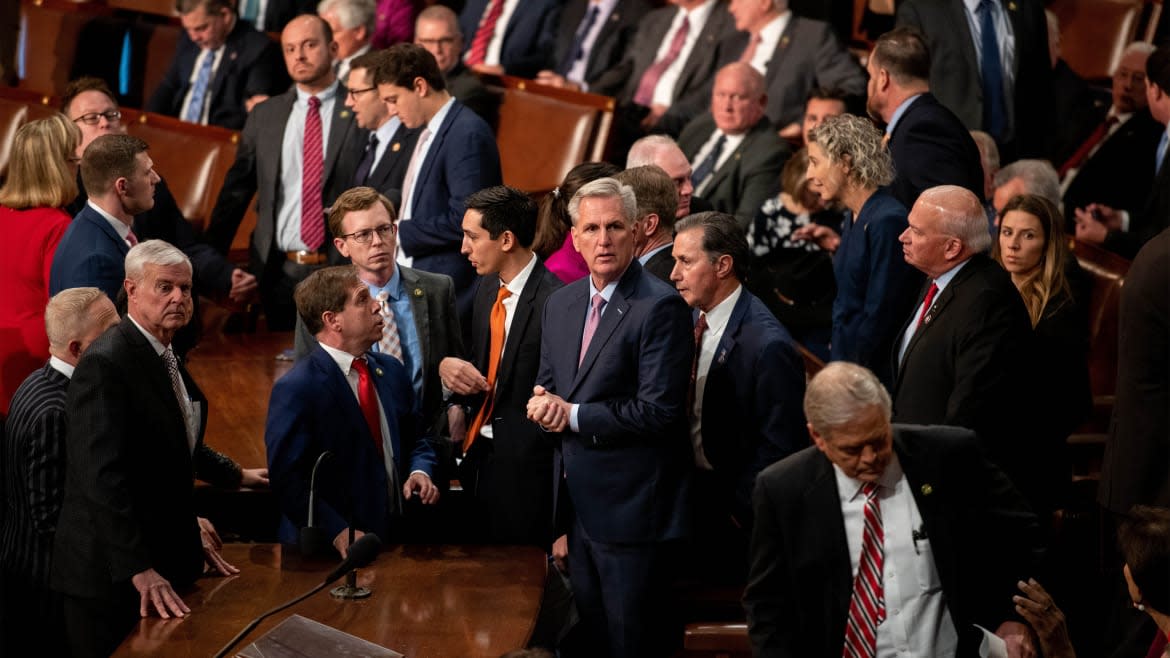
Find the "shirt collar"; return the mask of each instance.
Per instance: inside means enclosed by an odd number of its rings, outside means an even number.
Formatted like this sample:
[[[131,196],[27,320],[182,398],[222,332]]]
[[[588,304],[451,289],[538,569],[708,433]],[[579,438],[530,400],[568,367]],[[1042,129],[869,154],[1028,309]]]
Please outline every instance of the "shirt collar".
[[[131,227],[102,208],[96,205],[92,199],[88,199],[86,204],[109,222],[121,239],[126,240],[128,235],[131,231]]]
[[[402,289],[401,266],[395,264],[394,270],[392,275],[388,282],[383,286],[379,287],[371,283],[367,282],[366,283],[370,290],[372,296],[376,297],[379,292],[386,291],[389,296],[391,301],[397,301],[400,295]]]
[[[941,275],[933,281],[937,287],[940,294],[950,282],[964,266],[968,263],[970,259],[967,259],[960,263]]]
[[[851,502],[861,495],[861,490],[866,483],[860,480],[850,477],[837,465],[833,464],[836,481],[841,504],[844,505]],[[890,460],[885,470],[877,482],[880,488],[879,493],[883,489],[890,493],[894,492],[898,483],[904,477],[896,451],[891,451]]]
[[[344,375],[348,376],[351,371],[353,362],[355,358],[353,355],[322,343],[320,345],[338,366]]]
[[[51,355],[49,361],[49,366],[69,379],[71,379],[75,368],[75,366],[64,361],[56,356]]]
[[[697,35],[706,22],[716,4],[716,0],[708,0],[701,5],[690,11],[681,10],[686,15],[689,25],[689,29],[688,36],[693,35]]]
[[[127,313],[127,316],[138,330],[139,330],[148,341],[156,353],[161,356],[168,346],[164,345],[151,333],[142,327],[133,316]]]
[[[669,242],[665,244],[655,248],[639,257],[638,258],[639,263],[644,266],[651,258],[659,252],[665,249],[671,248],[674,242]]]
[[[777,42],[789,22],[792,12],[787,10],[780,15],[776,17],[759,30],[761,41],[764,44]]]
[[[427,124],[427,128],[432,138],[438,131],[455,101],[455,97],[451,96],[436,113]]]
[[[376,129],[374,134],[377,138],[380,145],[385,145],[391,140],[401,124],[401,119],[397,116],[393,116]]]
[[[349,64],[358,57],[367,53],[371,51],[371,46],[368,42],[360,48],[349,56],[342,59],[345,64]]]
[[[512,296],[517,296],[522,293],[533,271],[538,260],[537,256],[533,253],[531,258],[527,265],[505,285],[501,280],[501,285],[507,288]]]
[[[728,323],[733,310],[742,293],[742,285],[738,285],[730,295],[705,313],[708,327],[708,332],[715,333],[722,332]]]
[[[895,111],[886,127],[886,135],[892,134],[892,133],[903,114],[914,101],[923,94],[916,94],[904,100],[895,110]]]
[[[592,280],[591,272],[587,277],[589,288],[589,298],[591,299],[595,294],[600,293],[607,303],[609,302],[617,286],[621,279],[621,275],[617,279],[608,284],[600,291],[596,289]],[[623,271],[622,276],[625,274]]]
[[[309,97],[315,95],[323,104],[334,99],[338,91],[339,85],[339,81],[335,80],[332,84],[324,90],[315,94],[311,94],[294,85],[294,88],[296,92],[297,102],[303,104],[307,104]]]

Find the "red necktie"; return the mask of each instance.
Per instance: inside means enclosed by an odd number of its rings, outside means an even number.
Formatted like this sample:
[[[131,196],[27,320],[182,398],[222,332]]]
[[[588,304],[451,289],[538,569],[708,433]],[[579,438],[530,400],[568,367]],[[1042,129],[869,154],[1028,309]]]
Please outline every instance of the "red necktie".
[[[321,117],[319,111],[321,100],[315,96],[309,96],[308,101],[308,109],[305,122],[303,144],[302,197],[301,237],[307,248],[313,251],[319,249],[324,242],[324,220],[322,196],[323,186],[324,154]]]
[[[878,484],[870,482],[863,485],[862,492],[865,496],[863,542],[848,615],[842,658],[871,658],[876,655],[876,630],[886,617],[883,583],[882,578],[884,558],[884,533],[878,496]]]
[[[126,240],[131,247],[136,246],[139,242],[135,234],[132,230],[127,233]]]
[[[685,43],[689,30],[689,22],[685,14],[681,23],[674,35],[668,51],[663,58],[653,63],[644,73],[640,81],[633,101],[640,105],[648,107],[652,104],[655,89],[663,74],[678,58]]]
[[[494,406],[494,396],[499,364],[506,335],[506,310],[502,302],[511,295],[507,287],[500,286],[496,301],[491,310],[490,323],[490,336],[489,359],[487,378],[488,390],[481,408],[469,429],[463,444],[463,450],[465,455],[478,436],[483,426],[487,421]]]
[[[708,327],[708,325],[705,313],[700,313],[699,317],[694,328],[694,349],[686,409],[687,414],[690,415],[693,411],[697,382],[697,371],[702,341],[702,337]]]
[[[352,367],[359,375],[358,390],[358,399],[361,410],[369,429],[379,455],[383,453],[383,439],[381,431],[380,416],[378,407],[379,402],[369,368],[364,358],[355,358],[352,363]]]
[[[1095,147],[1107,137],[1110,129],[1118,122],[1117,117],[1111,116],[1094,130],[1071,157],[1062,165],[1058,173],[1063,178],[1069,170],[1076,168],[1080,168],[1089,157]]]
[[[490,4],[487,8],[483,19],[474,37],[466,62],[469,67],[481,64],[485,61],[488,46],[494,34],[495,27],[503,11],[504,0],[489,0]]]
[[[915,329],[917,331],[924,322],[933,301],[938,292],[938,288],[936,284],[932,282],[926,293],[923,304],[923,308],[919,316]]]

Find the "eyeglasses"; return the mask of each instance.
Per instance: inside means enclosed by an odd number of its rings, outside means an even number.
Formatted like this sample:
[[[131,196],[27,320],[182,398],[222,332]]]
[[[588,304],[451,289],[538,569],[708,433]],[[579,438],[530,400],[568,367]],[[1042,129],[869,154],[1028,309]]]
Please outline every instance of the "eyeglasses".
[[[72,120],[75,122],[81,122],[90,125],[97,125],[103,116],[109,123],[118,122],[122,116],[120,111],[116,110],[110,110],[105,112],[93,112],[82,115]]]
[[[417,44],[422,46],[425,48],[440,46],[445,48],[453,46],[456,40],[456,37],[441,37],[443,38],[431,39],[416,39]]]
[[[348,90],[348,95],[352,100],[357,101],[359,95],[365,93],[376,90],[376,87],[369,87],[371,88],[357,89],[352,89]]]
[[[339,236],[343,239],[350,239],[359,244],[370,244],[375,233],[384,241],[393,233],[395,228],[394,224],[385,224],[373,228],[365,229],[346,234]]]

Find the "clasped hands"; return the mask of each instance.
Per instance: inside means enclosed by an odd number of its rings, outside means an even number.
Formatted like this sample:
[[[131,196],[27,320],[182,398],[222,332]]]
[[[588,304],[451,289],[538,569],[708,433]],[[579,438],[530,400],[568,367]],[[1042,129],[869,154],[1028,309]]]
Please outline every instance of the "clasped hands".
[[[538,385],[533,387],[533,395],[527,403],[527,417],[547,432],[563,432],[569,424],[571,405],[560,397],[547,391],[543,386]]]

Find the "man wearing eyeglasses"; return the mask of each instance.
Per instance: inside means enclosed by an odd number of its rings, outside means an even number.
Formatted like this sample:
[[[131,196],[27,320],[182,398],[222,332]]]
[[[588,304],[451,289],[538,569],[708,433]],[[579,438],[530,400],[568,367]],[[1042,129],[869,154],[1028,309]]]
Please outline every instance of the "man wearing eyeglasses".
[[[463,357],[463,344],[455,308],[454,286],[450,277],[398,265],[395,259],[397,240],[396,212],[389,200],[370,187],[355,187],[341,194],[331,208],[329,222],[334,247],[357,268],[358,276],[369,288],[373,299],[382,299],[381,308],[385,328],[383,339],[371,347],[372,351],[393,354],[405,365],[421,409],[425,429],[439,416],[443,395],[439,374],[439,363],[446,356]],[[317,341],[298,315],[295,352],[298,362],[317,347]]]
[[[373,72],[384,55],[383,51],[375,51],[359,56],[351,63],[346,84],[349,90],[344,104],[353,111],[356,122],[360,128],[369,131],[369,141],[355,172],[352,184],[356,186],[366,186],[374,188],[391,200],[395,207],[399,207],[401,202],[401,189],[409,161],[416,145],[419,131],[406,128],[396,114],[381,98],[375,85]]]
[[[434,5],[420,12],[415,25],[415,44],[420,45],[433,55],[446,81],[448,92],[494,128],[498,125],[498,117],[500,97],[488,91],[478,76],[461,61],[460,55],[463,51],[464,39],[459,26],[458,16],[448,6]]]
[[[178,247],[192,261],[197,294],[226,296],[236,303],[246,302],[256,292],[256,277],[231,263],[214,249],[198,240],[195,229],[183,216],[164,178],[160,178],[155,187],[154,206],[134,216],[132,230],[138,240],[161,239]],[[76,153],[78,160],[92,141],[100,136],[108,134],[126,134],[127,130],[121,119],[121,114],[112,92],[103,80],[91,77],[84,77],[71,82],[66,89],[60,110],[80,128],[82,139]],[[86,205],[89,196],[79,173],[78,182],[80,194],[65,210],[76,216]],[[178,338],[177,343],[183,345],[185,340]]]

